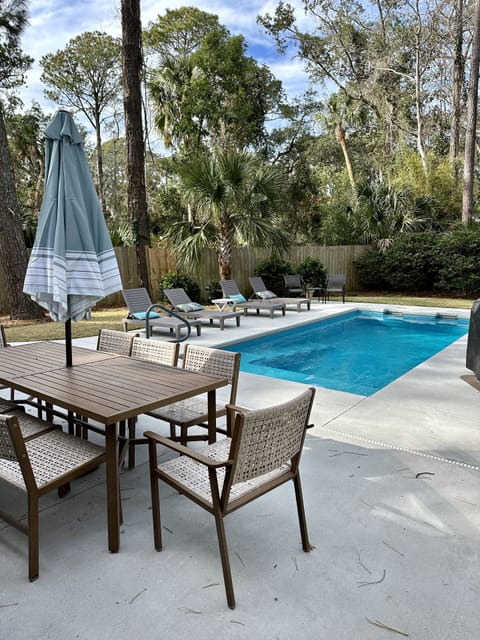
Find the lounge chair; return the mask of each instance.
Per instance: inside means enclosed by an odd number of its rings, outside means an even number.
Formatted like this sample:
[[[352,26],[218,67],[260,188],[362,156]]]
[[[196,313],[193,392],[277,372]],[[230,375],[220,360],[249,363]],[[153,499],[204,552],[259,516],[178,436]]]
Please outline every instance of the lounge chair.
[[[300,297],[304,295],[305,291],[305,286],[300,275],[296,274],[287,274],[283,275],[285,288],[289,294],[292,294],[296,297]]]
[[[129,311],[128,315],[122,320],[124,331],[128,331],[129,325],[141,326],[145,327],[146,323],[146,311],[152,304],[148,291],[144,288],[122,289],[122,294]],[[170,316],[163,316],[156,312],[149,313],[149,326],[152,332],[165,328],[171,333],[175,333],[175,340],[181,340],[181,330],[187,328],[186,323],[178,318]],[[201,322],[188,319],[190,325],[195,327],[198,336],[201,335]]]
[[[248,309],[254,309],[258,316],[261,310],[267,310],[272,318],[274,317],[274,311],[281,311],[282,315],[285,315],[286,306],[285,303],[277,302],[272,302],[260,300],[246,299],[240,291],[235,281],[233,280],[223,280],[220,282],[224,296],[232,299],[235,301],[233,307],[234,309],[241,308],[246,316]]]
[[[262,278],[260,277],[250,277],[249,280],[255,295],[260,299],[268,302],[285,303],[285,305],[295,305],[297,312],[300,312],[302,305],[306,305],[307,309],[310,310],[311,302],[309,298],[291,297],[279,297],[274,293],[268,290]]]
[[[329,300],[330,295],[341,295],[343,303],[345,303],[346,278],[345,274],[331,274],[333,275],[328,275],[326,288],[325,293],[326,300]]]
[[[191,318],[198,321],[205,319],[209,321],[210,325],[213,325],[214,321],[218,321],[221,330],[224,330],[224,326],[225,320],[234,318],[236,322],[236,326],[240,326],[240,321],[241,313],[234,311],[220,311],[206,310],[202,305],[191,300],[183,288],[175,288],[171,289],[164,289],[164,293],[176,312],[184,316],[190,321]]]

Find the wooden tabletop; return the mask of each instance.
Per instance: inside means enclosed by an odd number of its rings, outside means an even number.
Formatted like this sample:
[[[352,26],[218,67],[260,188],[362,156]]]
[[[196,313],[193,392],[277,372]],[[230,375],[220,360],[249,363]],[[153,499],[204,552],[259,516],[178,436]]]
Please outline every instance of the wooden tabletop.
[[[44,342],[33,342],[7,348],[0,351],[0,381],[9,384],[12,380],[26,375],[30,375],[64,367],[66,363],[66,356],[65,345],[60,343],[46,341]],[[72,350],[73,366],[117,357],[119,357],[115,354],[74,346]]]
[[[73,367],[65,367],[65,346],[57,343],[31,343],[9,348],[0,354],[0,381],[15,389],[106,424],[111,424],[198,394],[206,393],[228,384],[228,380],[182,369],[96,351],[73,347]]]
[[[228,384],[228,380],[122,356],[76,347],[72,348],[73,366],[66,367],[64,344],[49,342],[37,342],[0,350],[0,381],[14,389],[21,391],[67,410],[98,421],[105,425],[108,545],[111,552],[118,552],[120,544],[120,500],[119,489],[117,423],[145,412],[190,397],[204,393],[208,393],[208,440],[214,442],[216,432],[215,409],[215,390]]]

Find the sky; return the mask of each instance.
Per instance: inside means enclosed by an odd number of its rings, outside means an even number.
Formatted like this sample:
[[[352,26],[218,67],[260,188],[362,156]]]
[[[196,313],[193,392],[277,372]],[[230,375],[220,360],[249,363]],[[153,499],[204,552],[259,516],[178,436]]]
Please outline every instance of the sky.
[[[27,76],[27,85],[19,92],[26,108],[30,107],[32,100],[36,100],[47,113],[53,113],[58,106],[42,96],[44,87],[40,81],[41,68],[38,63],[42,55],[63,49],[71,39],[84,32],[97,30],[121,37],[120,10],[120,0],[28,0],[29,24],[22,35],[21,44],[23,51],[35,59],[34,65]],[[301,61],[285,56],[279,56],[276,52],[272,40],[256,22],[256,15],[273,14],[276,4],[276,0],[184,0],[174,0],[163,2],[156,0],[141,0],[141,18],[143,27],[156,20],[157,16],[164,13],[166,9],[173,9],[185,6],[193,6],[218,16],[220,23],[226,26],[232,35],[243,34],[248,46],[247,53],[256,59],[258,63],[268,65],[275,76],[282,81],[287,94],[292,98],[302,94],[308,84]],[[291,4],[300,6],[300,0],[291,0]]]

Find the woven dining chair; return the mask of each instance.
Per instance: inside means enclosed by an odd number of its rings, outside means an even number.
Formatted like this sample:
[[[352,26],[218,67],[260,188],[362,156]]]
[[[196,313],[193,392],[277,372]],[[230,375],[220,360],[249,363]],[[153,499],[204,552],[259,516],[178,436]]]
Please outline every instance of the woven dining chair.
[[[4,349],[11,346],[7,343],[4,327],[3,325],[0,325],[0,349]],[[14,390],[10,389],[10,399],[13,400],[14,398]],[[5,389],[10,388],[4,385],[0,385],[0,389]]]
[[[134,337],[132,344],[131,357],[147,361],[174,367],[177,366],[179,353],[179,343],[162,341],[154,339],[148,339],[140,337]],[[137,421],[135,417],[128,420],[128,468],[131,469],[135,467],[135,446],[141,444],[147,444],[148,441],[144,438],[136,438],[136,427]]]
[[[115,353],[122,356],[130,356],[131,354],[133,339],[139,334],[128,333],[107,329],[100,329],[98,334],[97,343],[97,351],[109,353]],[[98,433],[104,435],[104,430],[98,427],[89,426],[87,417],[77,416],[76,435],[88,439],[88,431],[89,429]],[[125,421],[119,423],[119,434],[121,438],[125,439],[126,433]]]
[[[225,587],[227,603],[230,608],[235,608],[235,599],[224,524],[225,516],[275,488],[291,480],[294,484],[298,517],[303,551],[308,552],[314,548],[309,543],[299,470],[300,459],[315,392],[314,388],[309,388],[294,399],[270,408],[255,410],[244,410],[233,405],[228,406],[227,421],[228,437],[202,448],[194,450],[149,431],[144,434],[149,440],[149,448],[154,546],[157,551],[162,551],[159,487],[160,479],[213,515],[215,519]],[[163,445],[182,455],[158,465],[157,445]]]
[[[0,418],[0,481],[23,491],[27,497],[27,520],[26,524],[10,514],[0,510],[0,518],[28,536],[28,577],[31,582],[39,576],[39,498],[53,490],[62,488],[72,480],[92,470],[105,461],[105,451],[102,447],[58,430],[49,431],[27,441],[22,435],[17,416],[2,414]]]
[[[15,402],[0,398],[0,414],[7,414],[16,416],[18,421],[22,436],[26,441],[42,433],[60,428],[60,426],[49,421],[41,420],[25,412],[24,408]]]
[[[230,390],[228,404],[234,404],[236,400],[241,354],[208,347],[186,344],[182,364],[183,369],[202,373],[216,377],[228,378]],[[180,441],[184,446],[189,441],[208,440],[208,434],[188,435],[188,429],[193,426],[208,428],[208,406],[207,399],[205,395],[180,401],[160,408],[147,413],[147,415],[168,422],[170,426],[170,439]],[[226,415],[225,404],[217,403],[216,408],[216,419]],[[180,429],[180,437],[176,433],[177,425]],[[225,433],[225,431],[217,427],[217,431]]]
[[[108,329],[100,329],[99,332],[97,342],[97,351],[114,353],[125,356],[130,356],[131,354],[133,338],[139,334],[134,334]]]

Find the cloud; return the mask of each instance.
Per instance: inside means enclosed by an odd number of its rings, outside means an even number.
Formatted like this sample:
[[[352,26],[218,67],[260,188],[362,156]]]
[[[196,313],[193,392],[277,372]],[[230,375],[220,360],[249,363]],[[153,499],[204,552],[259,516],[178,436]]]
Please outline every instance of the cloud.
[[[29,24],[22,37],[22,49],[36,60],[27,77],[27,86],[21,90],[21,96],[27,109],[34,99],[47,111],[54,111],[56,106],[43,96],[44,85],[40,82],[41,69],[39,63],[42,56],[63,49],[71,39],[86,31],[104,31],[115,36],[121,36],[120,0],[31,0],[28,4],[30,17]],[[300,61],[284,56],[279,56],[272,40],[256,22],[257,15],[272,14],[277,4],[276,0],[259,1],[249,0],[200,0],[195,2],[196,7],[206,12],[218,15],[220,23],[226,25],[232,35],[240,34],[244,36],[249,48],[248,53],[257,59],[259,63],[268,65],[276,77],[282,81],[288,94],[293,97],[302,93],[307,84],[307,77]],[[157,0],[141,0],[141,18],[143,27],[165,12],[165,5]],[[173,0],[168,3],[168,9],[174,9],[190,5],[184,0]],[[296,7],[299,17],[303,14],[301,0],[291,0],[290,3]]]

